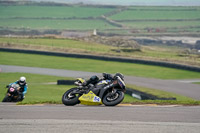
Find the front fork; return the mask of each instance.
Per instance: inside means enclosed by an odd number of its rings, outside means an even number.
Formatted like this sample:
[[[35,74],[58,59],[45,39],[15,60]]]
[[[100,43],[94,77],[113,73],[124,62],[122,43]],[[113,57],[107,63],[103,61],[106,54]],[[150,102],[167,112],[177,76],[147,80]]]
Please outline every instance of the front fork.
[[[114,87],[111,89],[111,94],[115,94],[117,91]]]

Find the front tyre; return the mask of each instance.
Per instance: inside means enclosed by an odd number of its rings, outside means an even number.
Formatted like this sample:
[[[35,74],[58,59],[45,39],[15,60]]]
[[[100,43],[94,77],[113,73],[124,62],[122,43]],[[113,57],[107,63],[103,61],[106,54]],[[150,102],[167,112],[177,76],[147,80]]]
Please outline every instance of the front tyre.
[[[67,106],[73,106],[79,103],[81,102],[77,99],[80,97],[78,94],[73,94],[71,93],[77,90],[77,88],[73,88],[69,90],[68,90],[63,94],[62,99],[62,103]]]
[[[2,101],[3,102],[11,102],[12,101],[11,98],[11,96],[10,98],[7,94]]]
[[[124,98],[124,92],[120,91],[116,91],[115,93],[110,92],[106,94],[103,98],[103,101],[102,101],[104,105],[109,106],[114,106],[120,103]]]

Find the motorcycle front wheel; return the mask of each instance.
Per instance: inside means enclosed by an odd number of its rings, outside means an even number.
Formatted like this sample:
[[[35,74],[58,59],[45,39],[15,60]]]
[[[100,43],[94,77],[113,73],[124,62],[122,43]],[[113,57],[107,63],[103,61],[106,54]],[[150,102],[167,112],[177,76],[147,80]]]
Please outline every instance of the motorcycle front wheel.
[[[62,103],[67,106],[73,106],[79,103],[81,102],[77,99],[81,96],[78,94],[72,94],[72,91],[73,93],[76,89],[77,91],[77,88],[73,88],[69,90],[68,90],[63,94],[62,99]]]
[[[104,105],[109,106],[114,106],[120,103],[124,98],[124,92],[120,91],[116,91],[115,93],[109,92],[103,97],[103,101],[102,101]]]
[[[3,102],[11,102],[11,99],[7,94],[2,101]]]

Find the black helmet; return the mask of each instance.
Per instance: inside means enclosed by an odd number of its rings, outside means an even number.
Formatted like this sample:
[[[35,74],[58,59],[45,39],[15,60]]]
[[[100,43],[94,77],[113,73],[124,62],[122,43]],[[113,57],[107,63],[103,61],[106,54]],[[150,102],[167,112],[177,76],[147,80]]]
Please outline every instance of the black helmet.
[[[106,73],[102,73],[102,74],[104,78],[104,79],[111,80],[113,79],[113,76],[110,74]]]
[[[93,81],[98,81],[100,79],[95,75],[91,77],[90,80]]]
[[[124,82],[124,78],[123,74],[119,73],[116,73],[114,77],[115,79],[118,75]]]

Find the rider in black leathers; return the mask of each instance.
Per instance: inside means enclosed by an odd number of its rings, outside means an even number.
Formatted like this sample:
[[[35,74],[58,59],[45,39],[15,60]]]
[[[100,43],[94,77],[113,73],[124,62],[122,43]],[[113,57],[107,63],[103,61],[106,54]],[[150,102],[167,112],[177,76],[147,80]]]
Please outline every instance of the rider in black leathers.
[[[113,78],[113,76],[112,75],[107,73],[103,73],[102,76],[103,74],[103,79],[99,79],[99,77],[95,75],[91,77],[90,78],[90,79],[83,83],[83,86],[87,86],[91,84],[93,85],[97,84],[100,80],[112,80]]]
[[[84,86],[88,86],[89,90],[92,90],[96,95],[98,92],[99,88],[101,88],[106,84],[98,84],[98,85],[96,84],[103,80],[107,80],[105,81],[110,82],[113,80],[118,76],[123,80],[124,80],[124,76],[120,73],[116,73],[113,77],[112,75],[107,73],[103,73],[102,76],[103,74],[103,79],[101,79],[97,76],[96,75],[92,76],[89,80],[85,81],[82,85]]]

